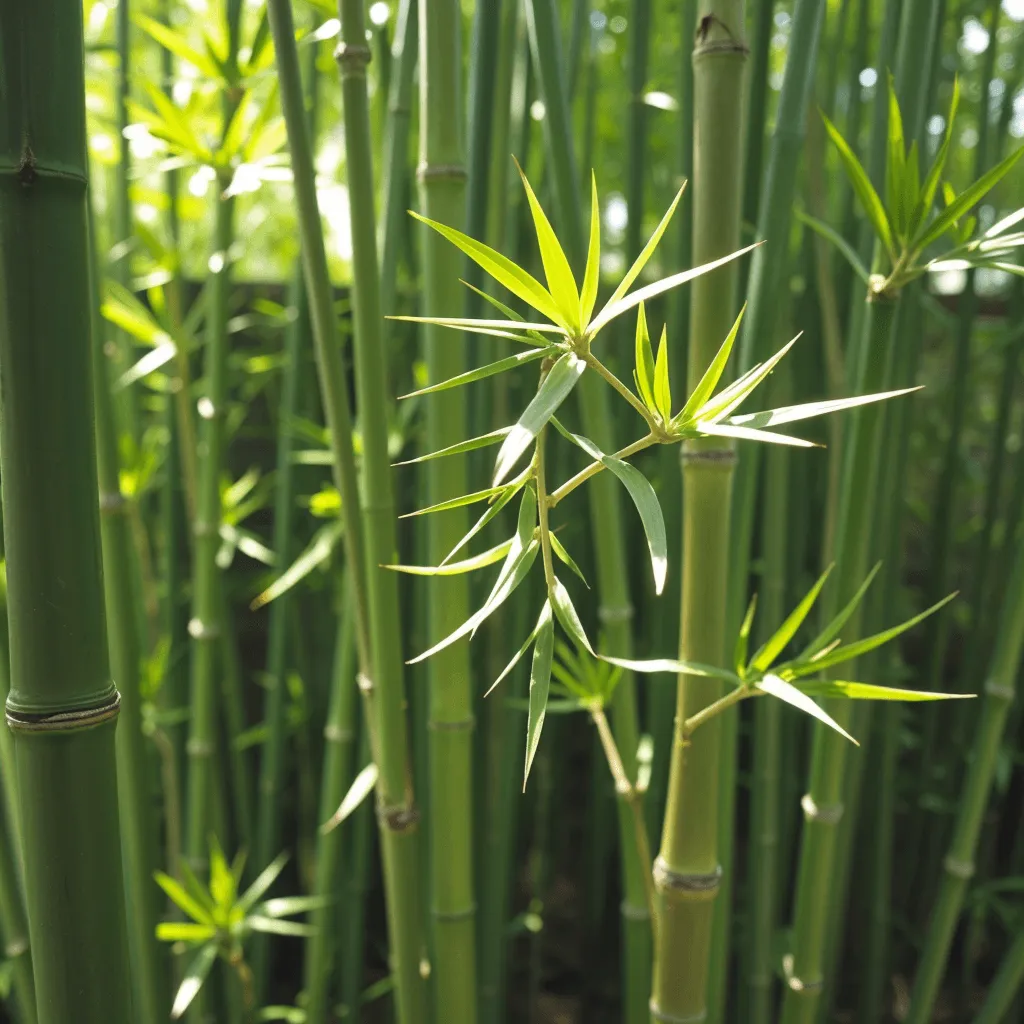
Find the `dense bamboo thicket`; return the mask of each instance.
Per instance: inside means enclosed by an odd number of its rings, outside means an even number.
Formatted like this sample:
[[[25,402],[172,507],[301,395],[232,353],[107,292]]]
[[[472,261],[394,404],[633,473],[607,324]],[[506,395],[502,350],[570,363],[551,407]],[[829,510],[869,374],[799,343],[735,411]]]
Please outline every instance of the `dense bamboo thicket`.
[[[20,1024],[86,1022],[497,1024],[1024,1024],[1024,724],[1019,696],[1024,634],[1024,4],[1018,0],[351,0],[0,0],[0,477],[2,496],[0,807],[0,1019]]]

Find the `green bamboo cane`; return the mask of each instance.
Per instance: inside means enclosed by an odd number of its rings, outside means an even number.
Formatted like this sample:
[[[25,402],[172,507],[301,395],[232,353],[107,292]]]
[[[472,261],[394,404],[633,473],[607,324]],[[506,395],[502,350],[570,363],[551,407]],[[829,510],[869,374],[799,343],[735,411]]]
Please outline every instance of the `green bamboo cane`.
[[[689,740],[682,731],[686,718],[721,696],[718,683],[681,675],[679,682],[667,805],[654,876],[658,896],[656,949],[651,1004],[651,1020],[701,1019],[707,1010],[707,983],[713,911],[721,874],[718,856],[721,744],[721,717],[714,718]],[[739,248],[741,209],[745,45],[743,0],[702,1],[697,8],[697,30],[693,59],[694,88],[693,259],[698,265]],[[680,658],[718,664],[724,660],[728,609],[729,521],[734,455],[732,445],[703,439],[683,446],[683,565]],[[724,272],[697,278],[691,296],[688,379],[698,380],[731,327],[736,281],[735,264]]]
[[[29,946],[27,921],[19,875],[18,853],[9,825],[11,818],[5,805],[0,835],[0,933],[3,939],[4,957],[13,964],[13,988],[18,1021],[24,1024],[35,1024],[37,1018],[36,999],[33,983],[32,956]]]
[[[570,264],[579,269],[584,263],[584,244],[568,106],[561,76],[560,39],[556,10],[551,0],[529,0],[526,9],[532,49],[545,105],[545,135],[553,179],[555,205]],[[590,510],[602,630],[607,651],[628,658],[632,647],[631,622],[633,613],[628,587],[620,499],[614,479],[603,473],[590,482]],[[649,866],[640,864],[636,850],[633,815],[624,796],[617,799],[624,898],[622,904],[626,993],[624,997],[624,1019],[631,1022],[646,1020],[652,932],[646,909],[644,874]],[[617,686],[611,706],[614,739],[622,755],[624,771],[631,782],[636,783],[639,734],[634,680],[627,672]],[[580,383],[580,404],[585,432],[602,451],[615,450],[606,389],[597,377],[585,376]]]
[[[24,847],[26,898],[39,1024],[128,1024],[133,1021],[119,836],[114,737],[119,698],[109,674],[102,591],[90,353],[90,250],[87,226],[87,171],[82,7],[74,0],[53,0],[35,5],[6,5],[0,8],[0,57],[7,84],[0,114],[3,176],[0,190],[0,371],[4,384],[0,454],[7,560],[12,685],[7,701],[7,723],[14,730]],[[61,281],[60,301],[54,301],[52,281]]]
[[[154,825],[149,805],[150,767],[142,730],[140,682],[140,654],[132,570],[134,555],[124,499],[120,487],[116,421],[107,361],[104,355],[104,333],[98,301],[94,301],[92,317],[92,366],[103,573],[111,670],[121,698],[116,747],[119,805],[126,884],[126,895],[136,1014],[142,1024],[155,1024],[164,1020],[168,999],[165,957],[156,939],[157,891],[151,877],[157,865]]]
[[[474,890],[472,840],[472,744],[474,729],[469,643],[467,638],[432,658],[427,668],[430,692],[429,719],[430,824],[435,1006],[438,1018],[458,1022],[475,1022],[477,1009]],[[460,12],[457,3],[438,0],[420,5],[420,160],[418,173],[425,216],[448,225],[461,225],[466,208],[461,118],[451,114],[461,109]],[[460,260],[453,264],[446,239],[425,227],[422,239],[425,315],[440,315],[461,303],[458,278]],[[469,589],[465,576],[434,581],[428,616],[430,637],[446,636],[469,616]],[[463,393],[457,390],[447,402],[429,402],[426,415],[426,442],[430,451],[443,449],[465,438],[466,412]],[[430,325],[423,331],[428,377],[433,382],[449,379],[466,370],[465,340]],[[469,523],[464,508],[432,518],[427,527],[429,564],[438,564],[466,532]],[[464,459],[433,460],[427,474],[427,500],[430,505],[467,491]],[[485,193],[471,194],[469,211],[482,231]],[[486,148],[477,134],[476,172],[485,179]],[[479,131],[484,110],[477,108],[474,123]],[[476,103],[485,99],[475,92]]]
[[[353,778],[357,693],[355,678],[355,642],[352,610],[343,606],[350,596],[341,586],[342,606],[339,616],[328,718],[324,726],[325,749],[320,796],[319,822],[327,822],[338,808]],[[328,1012],[334,974],[333,968],[339,953],[333,932],[333,922],[340,919],[340,910],[352,911],[346,902],[341,909],[337,904],[343,865],[350,870],[352,865],[344,850],[345,839],[351,838],[349,825],[320,833],[317,844],[315,893],[324,901],[324,906],[314,914],[313,925],[315,930],[309,944],[306,963],[306,1024],[324,1024],[329,1019]],[[347,957],[351,951],[342,946],[341,954]]]
[[[762,192],[762,175],[769,90],[767,86],[770,67],[771,45],[774,23],[774,3],[770,0],[754,0],[750,66],[747,88],[746,111],[747,122],[744,149],[743,219],[752,226],[757,223]],[[793,53],[794,40],[790,35],[789,54]]]
[[[645,174],[647,167],[647,107],[644,97],[648,71],[651,22],[651,0],[632,0],[630,23],[630,49],[628,61],[628,104],[626,139],[626,198],[628,214],[625,242],[626,262],[632,262],[639,254],[644,243],[643,222]]]
[[[410,1024],[423,1020],[425,1001],[419,966],[422,950],[418,887],[417,817],[408,765],[399,612],[394,574],[380,567],[396,562],[395,528],[388,461],[384,360],[382,351],[378,269],[374,237],[374,207],[365,66],[368,57],[362,8],[358,0],[344,0],[341,7],[342,41],[337,54],[341,70],[352,221],[357,393],[361,414],[364,471],[362,493],[357,495],[351,445],[351,425],[316,194],[312,150],[305,118],[291,11],[286,0],[272,0],[268,8],[275,45],[303,243],[302,252],[324,402],[333,441],[335,472],[345,514],[346,551],[354,586],[360,670],[372,692],[373,747],[378,769],[378,818],[381,826],[391,955],[400,1022]]]
[[[980,1010],[973,1019],[973,1024],[1000,1024],[1008,1019],[1008,1013],[1024,982],[1024,931],[1018,931],[1014,941],[1004,955],[997,972],[988,988],[985,1000]]]
[[[0,729],[0,783],[3,789],[3,815],[18,868],[18,878],[22,879],[22,840],[17,783],[14,737],[10,730]],[[7,618],[6,562],[0,563],[0,699],[6,701],[10,688],[10,661]],[[0,547],[3,541],[0,528]]]
[[[907,1024],[925,1024],[930,1020],[968,885],[974,873],[974,860],[1007,716],[1014,697],[1024,643],[1024,546],[1018,545],[1013,561],[1013,575],[1001,610],[999,631],[982,692],[982,702],[973,749],[960,799],[951,845],[943,863],[943,878],[932,912],[911,998]]]

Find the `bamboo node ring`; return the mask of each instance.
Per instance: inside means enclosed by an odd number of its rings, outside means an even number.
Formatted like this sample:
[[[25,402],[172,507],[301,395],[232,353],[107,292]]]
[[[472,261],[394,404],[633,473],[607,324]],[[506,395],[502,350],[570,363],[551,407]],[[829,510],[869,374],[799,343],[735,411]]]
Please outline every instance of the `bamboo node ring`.
[[[342,67],[343,71],[349,71],[360,72],[372,61],[372,52],[369,47],[364,44],[340,42],[334,50],[334,59]]]
[[[372,693],[374,689],[373,679],[367,674],[363,672],[358,672],[356,679],[357,687],[364,695],[368,695]]]
[[[646,921],[650,919],[650,914],[646,905],[634,905],[625,900],[620,905],[620,912],[624,918],[630,921]]]
[[[14,731],[29,732],[64,732],[94,727],[117,717],[120,706],[120,695],[115,689],[112,695],[101,705],[91,708],[34,716],[12,711],[9,707],[6,712],[7,725]]]
[[[783,971],[787,986],[793,992],[814,992],[823,988],[823,978],[819,978],[813,981],[806,981],[794,975],[794,958],[792,954],[786,954],[782,960]]]
[[[211,640],[219,638],[221,634],[220,626],[215,623],[205,623],[197,617],[193,617],[188,624],[188,633],[193,639],[200,640]]]
[[[467,717],[456,721],[440,721],[432,720],[428,722],[428,729],[432,731],[467,731],[474,728],[476,721],[475,716],[471,714]]]
[[[996,681],[989,679],[984,685],[984,693],[989,696],[1002,700],[1011,704],[1015,696],[1015,691],[1013,687],[997,683]]]
[[[324,726],[323,735],[328,742],[339,743],[352,740],[354,735],[352,730],[342,728],[332,723],[329,723]]]
[[[197,538],[202,538],[211,536],[218,532],[214,526],[205,520],[197,518],[194,522],[193,527],[193,535]]]
[[[420,819],[419,809],[412,805],[402,805],[386,806],[380,805],[377,809],[377,816],[382,826],[387,828],[391,833],[400,834],[416,827]]]
[[[630,604],[614,607],[600,606],[598,610],[598,617],[601,622],[607,624],[628,621],[632,619],[634,615],[634,607]]]
[[[732,466],[736,461],[736,454],[735,449],[730,447],[726,448],[693,448],[684,444],[681,448],[680,459],[684,466],[691,464],[702,464],[724,466]]]
[[[422,161],[417,167],[416,173],[418,181],[423,182],[427,180],[444,180],[461,181],[466,179],[467,175],[465,167],[460,164],[429,164]]]
[[[839,823],[844,813],[844,804],[837,804],[820,806],[816,803],[811,794],[807,793],[801,799],[801,806],[804,812],[806,820],[834,826]]]
[[[972,862],[961,860],[952,856],[947,856],[943,862],[943,866],[947,873],[960,880],[967,881],[971,879],[975,872],[975,866]]]
[[[669,1013],[660,1009],[653,998],[649,1001],[649,1011],[653,1020],[660,1022],[660,1024],[702,1024],[707,1018],[706,1010],[696,1015],[681,1016]]]
[[[666,890],[693,898],[712,898],[719,888],[722,875],[722,868],[719,864],[714,871],[709,873],[679,873],[670,868],[660,855],[654,862],[653,875],[656,887],[661,890]]]
[[[451,911],[441,911],[436,908],[432,907],[431,914],[435,921],[442,922],[453,922],[470,919],[477,913],[477,904],[473,902],[463,909]]]
[[[214,747],[213,743],[207,740],[195,737],[190,737],[186,744],[186,752],[189,756],[202,757],[212,756],[214,752]]]

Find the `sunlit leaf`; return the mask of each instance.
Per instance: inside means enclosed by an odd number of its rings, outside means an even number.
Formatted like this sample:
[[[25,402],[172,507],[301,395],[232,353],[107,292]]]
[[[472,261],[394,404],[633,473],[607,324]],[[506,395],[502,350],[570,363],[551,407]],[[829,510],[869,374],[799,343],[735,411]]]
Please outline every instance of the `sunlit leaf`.
[[[189,1007],[208,976],[213,964],[217,957],[217,946],[211,943],[202,947],[190,963],[179,987],[171,1011],[171,1019],[179,1019]]]
[[[592,655],[596,656],[573,604],[570,596],[562,583],[555,577],[549,596],[555,614],[563,628],[575,641]]]
[[[512,544],[512,540],[508,540],[480,554],[464,560],[451,562],[441,566],[428,566],[395,564],[382,567],[410,575],[423,576],[453,576],[473,571],[493,564],[506,556]]]
[[[394,467],[410,465],[467,452],[496,444],[506,437],[511,428],[505,427],[480,436],[456,443],[445,448],[419,456],[415,458],[394,463]],[[333,464],[333,457],[324,464]]]
[[[633,660],[599,654],[598,656],[603,660],[627,670],[647,674],[681,674],[725,680],[737,686],[743,685],[739,675],[727,669],[687,660],[667,659]]]
[[[272,601],[293,587],[313,571],[329,559],[343,533],[343,522],[339,520],[327,524],[319,529],[307,547],[283,573],[251,602],[250,609],[255,610]]]
[[[843,410],[883,401],[918,391],[920,386],[862,396],[807,403],[760,412],[731,416],[728,421],[729,425],[752,427],[757,429],[811,418]]]
[[[590,235],[586,268],[580,296],[580,323],[585,327],[589,322],[595,306],[598,293],[600,274],[600,253],[601,249],[600,228],[600,208],[597,191],[596,178],[592,170],[591,178],[592,192]]]
[[[139,14],[133,15],[133,21],[158,43],[175,56],[191,65],[204,76],[212,81],[222,81],[222,69],[207,55],[196,50],[178,33],[166,25],[152,18]]]
[[[190,894],[179,881],[162,872],[157,871],[153,874],[156,882],[176,906],[190,916],[196,923],[213,926],[214,922],[210,907]]]
[[[260,873],[245,892],[238,898],[237,907],[247,913],[257,903],[273,884],[283,870],[288,860],[288,853],[282,853],[264,869]]]
[[[194,944],[207,941],[216,935],[216,927],[209,925],[186,922],[159,922],[156,928],[156,936],[159,941],[174,942],[182,941]]]
[[[860,603],[864,595],[880,569],[882,563],[876,563],[868,575],[849,601],[815,638],[804,649],[795,660],[801,662],[812,658],[827,647],[838,635]]]
[[[523,788],[525,792],[526,783],[538,748],[547,708],[550,685],[554,638],[554,630],[550,604],[546,601],[538,627],[531,666],[526,751]]]
[[[756,684],[756,688],[793,706],[828,726],[853,743],[859,745],[857,741],[805,693],[776,675],[768,674]]]
[[[555,533],[550,533],[550,540],[553,553],[567,566],[571,569],[578,578],[589,588],[589,586],[581,570],[573,558],[559,540]]]
[[[506,488],[503,492],[483,514],[480,518],[467,532],[439,564],[444,566],[483,529],[491,522],[512,499],[525,483],[525,477]]]
[[[653,387],[655,372],[655,363],[649,335],[644,302],[639,304],[635,334],[635,378],[639,394],[646,407],[652,411],[656,409]]]
[[[945,136],[921,188],[916,206],[911,218],[910,237],[915,239],[921,232],[931,213],[939,183],[947,161],[953,137],[953,128],[959,102],[960,91],[958,78],[954,77],[952,99],[947,119]]]
[[[427,386],[399,397],[400,400],[435,393],[479,381],[555,353],[558,349],[546,348],[537,348],[513,355],[455,376],[444,381]]]
[[[734,649],[734,666],[738,674],[742,675],[746,665],[749,641],[757,605],[757,594],[755,593],[751,598],[737,637]]]
[[[671,420],[671,411],[672,403],[669,373],[667,333],[667,326],[663,325],[655,368],[654,377],[654,394],[656,406],[666,424]]]
[[[826,223],[803,211],[797,211],[796,217],[828,241],[838,250],[865,285],[870,283],[870,272],[862,263],[856,250],[843,238],[841,234]]]
[[[854,682],[822,680],[802,681],[796,684],[801,691],[813,697],[912,702],[954,699],[974,698],[973,694],[927,692]]]
[[[246,924],[251,930],[263,933],[289,937],[311,937],[314,933],[312,926],[298,922],[284,920],[280,920],[259,915],[252,915],[246,919]]]
[[[819,595],[833,567],[829,566],[822,574],[804,597],[776,631],[762,646],[756,653],[751,661],[751,667],[757,671],[765,671],[785,648],[803,623]]]
[[[358,808],[374,789],[379,775],[377,764],[371,762],[362,769],[355,777],[334,815],[320,827],[321,835],[327,834],[342,823]]]

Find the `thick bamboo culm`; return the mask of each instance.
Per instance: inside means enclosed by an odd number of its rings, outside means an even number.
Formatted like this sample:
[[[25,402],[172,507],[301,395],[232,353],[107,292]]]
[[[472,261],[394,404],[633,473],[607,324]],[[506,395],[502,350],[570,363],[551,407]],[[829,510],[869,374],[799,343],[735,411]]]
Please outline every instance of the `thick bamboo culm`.
[[[91,385],[90,250],[87,226],[87,173],[82,9],[76,0],[51,0],[41,4],[0,7],[0,56],[7,85],[0,108],[0,182],[0,375],[3,381],[0,458],[3,493],[11,672],[6,718],[15,735],[29,929],[39,1024],[129,1024],[133,1021],[118,818],[115,742],[119,697],[109,673],[100,562],[99,513]],[[61,280],[62,300],[54,303],[48,282]]]

